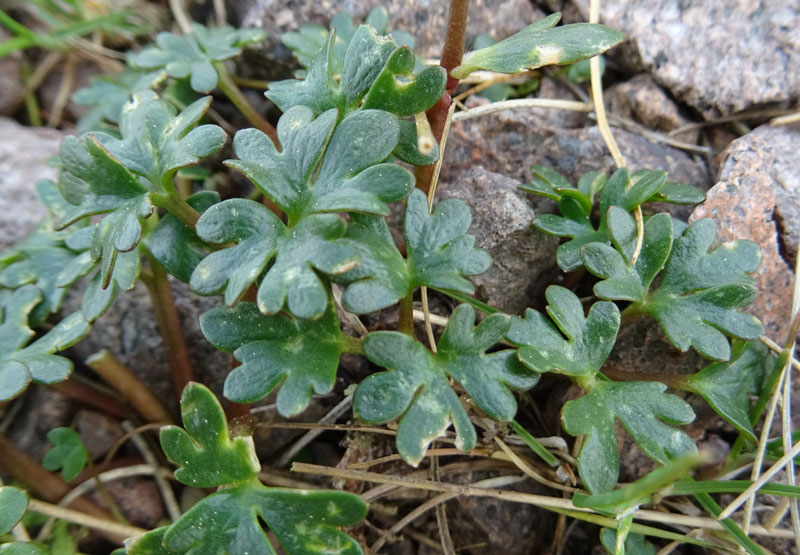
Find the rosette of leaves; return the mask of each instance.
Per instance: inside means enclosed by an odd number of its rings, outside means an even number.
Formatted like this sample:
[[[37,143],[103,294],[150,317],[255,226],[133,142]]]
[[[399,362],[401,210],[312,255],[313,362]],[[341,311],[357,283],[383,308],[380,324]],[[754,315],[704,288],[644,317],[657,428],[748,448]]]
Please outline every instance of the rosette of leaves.
[[[546,214],[535,217],[534,226],[546,233],[570,239],[558,247],[556,258],[559,267],[565,271],[573,271],[581,265],[580,251],[583,246],[592,242],[610,242],[607,224],[608,208],[615,206],[631,211],[647,202],[660,201],[676,204],[691,204],[702,202],[704,194],[694,187],[667,181],[667,173],[662,171],[642,170],[630,174],[626,168],[620,168],[609,179],[602,172],[589,172],[581,177],[576,188],[561,174],[545,167],[535,165],[530,168],[535,176],[529,184],[521,186],[522,190],[557,201],[562,216]],[[595,205],[599,210],[599,219],[596,224],[591,220]],[[599,201],[595,204],[595,199],[599,194]]]
[[[35,285],[25,285],[2,296],[0,307],[0,401],[5,401],[18,395],[27,388],[28,384],[32,381],[48,384],[60,382],[67,378],[72,371],[73,365],[71,361],[54,353],[75,344],[88,334],[89,324],[81,313],[75,313],[65,318],[41,337],[30,343],[34,333],[28,324],[30,313],[43,297],[41,291]]]
[[[368,377],[360,383],[354,395],[354,415],[367,423],[382,423],[399,418],[396,442],[398,451],[405,461],[415,466],[421,461],[430,442],[442,436],[452,422],[456,432],[456,446],[464,452],[472,449],[477,439],[475,430],[449,378],[459,383],[478,407],[490,417],[500,421],[510,421],[516,415],[517,405],[512,390],[528,390],[538,382],[539,376],[519,364],[514,350],[508,349],[490,353],[485,352],[504,338],[511,324],[510,316],[500,314],[490,315],[475,327],[475,311],[470,305],[460,305],[454,312],[438,343],[438,352],[433,354],[411,337],[399,332],[381,331],[368,334],[363,345],[366,356],[374,363],[388,369]]]
[[[300,319],[280,314],[264,316],[254,303],[241,302],[231,308],[219,306],[203,314],[200,319],[201,330],[206,338],[218,349],[232,353],[241,364],[227,376],[224,388],[224,396],[234,402],[246,403],[258,401],[280,386],[276,401],[278,412],[284,416],[294,416],[306,409],[313,393],[324,394],[331,391],[335,383],[340,355],[346,348],[345,338],[340,330],[337,314],[333,306],[329,305],[323,316],[315,320]]]
[[[346,51],[349,44],[357,28],[350,15],[340,12],[332,18],[328,29],[318,24],[302,24],[297,32],[287,32],[282,35],[281,41],[290,50],[303,68],[307,68],[313,61],[315,54],[326,46],[329,38],[335,29],[330,67],[334,75],[341,75]],[[406,46],[413,50],[416,42],[415,37],[409,33],[395,29],[389,31],[389,14],[383,6],[376,6],[370,12],[365,20],[364,24],[372,27],[378,35],[384,35],[391,34],[393,40],[400,46]],[[305,70],[298,70],[294,75],[299,78],[303,78],[306,74]]]
[[[764,329],[756,317],[740,311],[754,300],[756,291],[749,273],[755,271],[760,261],[760,250],[754,242],[740,240],[728,242],[709,252],[716,235],[716,225],[712,219],[700,219],[688,226],[683,235],[673,240],[672,220],[668,214],[656,214],[645,223],[641,252],[634,263],[632,258],[636,242],[636,226],[630,214],[622,208],[611,207],[608,214],[608,227],[614,247],[601,243],[589,243],[581,251],[584,264],[590,272],[601,279],[594,287],[595,294],[602,299],[632,302],[625,312],[632,314],[649,314],[657,320],[673,345],[683,352],[691,347],[704,356],[714,360],[729,360],[730,346],[725,334],[744,339],[757,339]],[[652,284],[663,267],[663,274],[656,288]]]
[[[408,47],[397,45],[389,36],[380,36],[370,25],[360,25],[350,39],[339,67],[339,58],[335,57],[336,33],[332,32],[323,48],[318,51],[309,65],[305,79],[291,79],[272,83],[265,95],[283,111],[299,105],[310,107],[317,115],[334,108],[338,109],[340,119],[357,108],[387,110],[400,117],[409,116],[422,112],[431,107],[442,95],[446,81],[446,72],[440,66],[429,66],[414,74],[415,56]]]
[[[367,511],[366,503],[356,495],[347,492],[318,490],[310,491],[265,487],[258,481],[257,474],[260,468],[251,437],[230,437],[222,407],[212,393],[201,384],[191,383],[184,389],[181,401],[182,418],[185,429],[170,425],[161,431],[161,445],[167,457],[179,466],[175,473],[176,480],[193,487],[219,488],[217,492],[201,500],[185,513],[174,523],[125,542],[128,555],[174,554],[261,553],[274,555],[275,551],[264,528],[264,523],[277,539],[281,547],[289,554],[324,553],[361,554],[362,550],[355,540],[336,528],[355,525],[363,519]]]
[[[120,119],[121,139],[99,132],[78,137],[67,137],[61,143],[63,169],[59,183],[61,194],[71,206],[58,224],[62,228],[90,216],[106,214],[94,228],[89,247],[91,260],[100,262],[100,286],[104,289],[108,287],[114,274],[118,283],[130,284],[138,271],[138,260],[127,265],[125,272],[113,272],[120,254],[134,251],[143,236],[143,221],[150,218],[157,204],[186,218],[196,217],[196,212],[178,197],[173,184],[173,177],[179,169],[197,164],[201,159],[219,151],[227,137],[220,127],[209,125],[196,126],[209,106],[211,97],[198,100],[177,115],[174,107],[159,98],[151,91],[136,93],[123,110]]]
[[[381,110],[361,110],[347,116],[337,126],[337,111],[330,110],[317,117],[307,107],[295,107],[281,117],[276,130],[283,149],[280,153],[266,135],[254,129],[241,130],[234,139],[234,150],[240,159],[226,161],[227,165],[242,172],[288,216],[287,225],[262,205],[249,200],[233,199],[214,205],[198,221],[196,230],[200,238],[210,243],[235,245],[210,254],[197,266],[190,281],[192,288],[200,294],[216,294],[224,290],[226,304],[232,305],[264,274],[258,286],[257,303],[263,314],[275,314],[286,304],[293,315],[303,318],[317,318],[323,314],[328,303],[328,292],[320,273],[328,276],[341,274],[353,268],[360,261],[357,252],[339,240],[345,233],[345,224],[334,212],[361,212],[382,215],[390,214],[387,203],[404,199],[413,188],[414,178],[405,168],[382,162],[396,146],[399,130],[396,118]]]
[[[206,93],[216,88],[219,77],[213,64],[238,56],[245,45],[263,40],[266,36],[266,32],[260,29],[235,29],[227,25],[211,28],[192,22],[192,33],[180,35],[164,32],[159,33],[156,37],[156,44],[147,47],[129,56],[129,62],[135,67],[147,70],[163,69],[171,77],[179,79],[189,77],[192,89],[201,93]]]
[[[333,279],[349,285],[343,295],[343,304],[349,311],[359,314],[373,312],[392,305],[419,286],[424,286],[470,294],[474,293],[474,286],[462,276],[476,275],[485,272],[491,264],[491,259],[486,251],[474,247],[475,237],[466,233],[471,223],[471,215],[468,204],[460,199],[447,199],[438,203],[431,214],[428,210],[426,195],[421,190],[414,190],[407,200],[404,225],[407,255],[405,259],[399,252],[384,219],[365,215],[353,215],[345,240],[360,256],[362,263],[352,270]]]
[[[89,86],[76,90],[72,97],[74,102],[89,109],[76,123],[77,130],[81,133],[108,128],[108,123],[118,124],[123,107],[136,92],[153,88],[167,76],[163,70],[144,72],[127,67],[124,71],[117,74],[91,77]]]
[[[616,383],[599,379],[600,369],[612,350],[620,323],[620,312],[613,303],[605,301],[596,302],[585,317],[581,302],[575,294],[561,286],[550,286],[546,291],[548,317],[532,309],[527,310],[524,318],[514,318],[508,334],[509,340],[518,345],[518,359],[535,373],[556,372],[570,376],[589,393],[585,396],[565,404],[562,411],[563,428],[572,435],[586,435],[579,457],[578,469],[585,486],[593,493],[610,490],[615,485],[619,471],[619,458],[615,422],[618,418],[647,455],[664,464],[672,457],[694,449],[694,444],[688,435],[664,422],[685,424],[693,420],[694,414],[688,404],[676,396],[663,393],[666,386],[656,382],[638,382]]]

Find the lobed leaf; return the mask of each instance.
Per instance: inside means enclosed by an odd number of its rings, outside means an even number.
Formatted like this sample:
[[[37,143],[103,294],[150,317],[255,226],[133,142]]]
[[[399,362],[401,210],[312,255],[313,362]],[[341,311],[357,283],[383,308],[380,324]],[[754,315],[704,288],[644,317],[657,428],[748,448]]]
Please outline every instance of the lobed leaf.
[[[317,115],[331,109],[337,109],[341,117],[361,107],[363,98],[365,108],[378,108],[403,116],[421,112],[431,107],[443,93],[446,80],[445,71],[439,67],[426,67],[414,75],[415,59],[413,52],[405,46],[398,46],[390,36],[380,36],[370,25],[360,25],[350,37],[338,43],[334,31],[329,36],[326,45],[316,53],[310,62],[304,79],[290,79],[272,83],[265,95],[284,112],[296,106],[307,106]],[[342,57],[341,50],[346,40],[346,48]]]
[[[203,314],[200,319],[201,330],[206,338],[217,348],[234,354],[235,358],[242,363],[226,377],[224,396],[234,402],[248,403],[260,400],[278,387],[277,406],[279,414],[289,417],[298,414],[306,409],[313,393],[324,394],[330,392],[335,383],[339,359],[343,349],[343,339],[335,310],[330,305],[322,317],[316,320],[305,320],[281,315],[263,316],[255,304],[242,302],[232,308],[218,307]]]
[[[546,295],[548,303],[547,312],[552,322],[540,312],[527,308],[524,318],[513,317],[508,336],[509,340],[519,345],[518,354],[519,360],[527,367],[538,373],[553,371],[579,377],[592,377],[598,372],[613,348],[620,322],[619,311],[614,303],[601,301],[594,304],[585,318],[582,303],[577,296],[566,288],[554,285],[547,288]]]
[[[46,438],[54,445],[45,455],[42,463],[45,469],[53,472],[60,470],[63,479],[68,482],[76,478],[83,470],[89,459],[89,454],[77,432],[71,428],[59,427],[49,431]]]
[[[460,65],[452,70],[451,74],[454,78],[463,79],[473,72],[481,69],[503,73],[516,73],[525,69],[534,69],[547,65],[564,65],[595,56],[602,53],[624,40],[624,34],[599,24],[579,23],[555,27],[561,17],[561,13],[556,13],[530,25],[508,38],[488,47],[465,54]]]
[[[240,160],[227,160],[226,164],[243,173],[287,214],[291,225],[307,214],[330,212],[352,211],[388,215],[389,209],[386,203],[401,200],[409,194],[414,184],[413,176],[405,169],[393,164],[380,164],[398,144],[399,128],[396,118],[385,112],[377,110],[362,110],[346,117],[337,125],[337,111],[329,110],[316,117],[308,107],[295,107],[286,112],[279,121],[277,132],[284,152],[279,153],[266,135],[252,128],[236,133],[233,148]]]
[[[577,400],[567,402],[562,409],[562,421],[564,429],[573,436],[586,435],[579,455],[578,470],[584,484],[591,493],[600,493],[610,491],[616,483],[619,473],[619,458],[615,421],[619,420],[641,448],[644,453],[658,462],[665,464],[673,457],[697,451],[696,446],[687,434],[671,426],[671,424],[686,424],[694,420],[694,413],[689,405],[677,396],[663,393],[667,386],[657,382],[630,382],[618,383],[606,381],[597,381],[589,394]]]
[[[259,29],[235,29],[227,25],[211,28],[192,22],[192,33],[181,35],[164,32],[158,34],[154,45],[149,46],[129,56],[129,62],[135,67],[151,70],[163,68],[169,76],[179,79],[189,77],[192,90],[206,94],[217,86],[218,76],[213,64],[239,55],[243,46],[266,39],[266,33]]]
[[[0,307],[0,401],[5,401],[19,395],[32,380],[43,383],[54,383],[62,381],[68,377],[74,367],[69,359],[52,354],[79,342],[89,332],[89,324],[80,313],[75,313],[62,320],[48,332],[31,344],[27,344],[35,332],[28,327],[28,317],[31,311],[41,300],[41,292],[34,285],[25,285],[5,296]]]
[[[111,154],[132,173],[143,177],[149,181],[151,189],[158,191],[170,191],[173,186],[171,180],[176,170],[197,164],[202,159],[220,151],[227,138],[226,133],[217,125],[197,125],[211,104],[211,96],[200,98],[178,113],[173,105],[161,99],[150,90],[135,92],[131,101],[125,104],[120,115],[120,139],[106,133],[98,132],[93,134]]]
[[[406,239],[409,275],[413,286],[427,286],[454,290],[470,294],[474,292],[474,286],[462,276],[476,275],[485,272],[491,266],[491,258],[486,251],[474,247],[475,238],[467,233],[471,223],[471,215],[468,204],[460,199],[447,199],[438,203],[430,215],[426,196],[421,190],[415,189],[407,200],[404,231]]]
[[[160,440],[165,454],[179,466],[174,475],[181,483],[195,487],[216,487],[228,484],[248,482],[260,469],[251,437],[230,437],[224,412],[219,402],[210,390],[201,384],[193,382],[185,387],[181,397],[181,415],[185,430],[176,426],[167,426],[161,429]]]
[[[765,345],[757,342],[741,342],[734,348],[730,361],[712,363],[699,372],[685,379],[685,385],[689,390],[701,395],[717,413],[729,422],[752,441],[757,441],[750,416],[750,394],[759,395],[763,378],[766,373],[766,366],[774,363]]]
[[[491,315],[475,326],[475,311],[468,305],[460,305],[453,314],[439,342],[438,353],[432,354],[413,338],[398,332],[381,331],[369,334],[364,341],[364,349],[368,359],[388,370],[370,376],[360,383],[354,395],[354,414],[364,422],[381,423],[400,417],[396,441],[398,450],[406,462],[415,466],[421,461],[430,442],[444,433],[451,423],[456,427],[456,446],[465,452],[475,445],[476,434],[468,416],[448,381],[448,376],[460,383],[480,409],[495,420],[508,421],[514,418],[517,407],[512,390],[527,390],[538,382],[538,375],[528,371],[518,363],[513,350],[505,350],[488,354],[484,352],[503,338],[510,325],[509,317],[501,314]]]
[[[323,553],[362,554],[357,541],[335,528],[355,525],[366,516],[367,507],[362,499],[352,493],[319,490],[309,491],[265,487],[254,477],[260,468],[251,437],[230,438],[222,407],[212,393],[201,384],[191,383],[184,390],[181,402],[182,417],[186,431],[171,425],[161,431],[161,443],[167,456],[180,466],[175,475],[181,482],[198,487],[226,486],[196,504],[171,525],[155,529],[142,536],[125,541],[128,555],[177,554],[211,555],[221,553],[276,553],[261,522],[272,531],[283,549],[290,554]],[[243,328],[226,335],[222,341],[237,343],[248,330]]]
[[[708,253],[716,234],[716,227],[712,219],[694,221],[672,245],[672,222],[668,215],[660,214],[647,221],[641,255],[634,266],[630,264],[624,240],[615,237],[616,249],[600,244],[587,245],[583,250],[583,261],[589,271],[604,280],[595,285],[595,294],[604,299],[634,301],[633,310],[654,316],[672,343],[683,352],[692,347],[701,354],[714,360],[729,360],[730,346],[725,334],[744,339],[757,339],[764,330],[758,318],[738,311],[752,302],[755,296],[752,280],[747,274],[758,267],[760,256],[758,246],[751,242],[738,240],[727,243]],[[649,287],[663,265],[664,269],[661,285],[653,292]]]

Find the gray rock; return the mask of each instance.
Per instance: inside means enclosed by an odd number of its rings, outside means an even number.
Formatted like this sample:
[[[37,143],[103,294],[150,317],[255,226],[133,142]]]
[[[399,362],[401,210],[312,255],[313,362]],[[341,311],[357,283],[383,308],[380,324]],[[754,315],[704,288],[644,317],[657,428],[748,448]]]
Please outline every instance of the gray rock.
[[[89,454],[92,460],[97,460],[104,456],[125,433],[117,419],[92,410],[80,409],[76,415],[73,424]]]
[[[337,2],[330,0],[234,0],[229,2],[234,21],[241,26],[265,28],[270,36],[260,55],[285,67],[293,65],[291,53],[279,42],[283,33],[297,30],[301,24],[310,23],[328,25],[332,16],[339,12],[350,13],[356,22],[362,21],[374,6],[383,5],[390,14],[390,28],[402,30],[413,33],[417,40],[415,52],[425,57],[436,58],[441,55],[447,21],[448,3],[428,0],[388,0],[380,3],[370,0],[348,0]],[[470,4],[467,43],[468,46],[478,33],[489,33],[498,40],[508,37],[544,15],[525,0],[473,0]]]
[[[544,234],[532,227],[534,212],[524,195],[516,190],[520,184],[517,180],[493,173],[479,165],[471,168],[441,191],[441,198],[456,197],[464,200],[470,205],[473,217],[470,233],[476,236],[476,246],[486,249],[492,255],[493,265],[486,273],[469,278],[475,285],[478,298],[508,313],[519,314],[543,293],[545,286],[555,278],[554,262],[558,239]]]
[[[800,41],[800,4],[778,0],[661,0],[654,2],[643,0],[613,0],[602,3],[601,22],[625,33],[629,36],[640,59],[627,61],[634,68],[644,67],[677,97],[694,107],[708,119],[767,103],[784,103],[800,96]],[[588,14],[589,0],[574,0],[585,18]]]
[[[58,153],[59,144],[65,133],[50,129],[26,127],[6,118],[0,118],[0,250],[5,249],[34,230],[47,212],[35,193],[35,183],[41,179],[56,179],[58,170],[47,165],[47,160]]]

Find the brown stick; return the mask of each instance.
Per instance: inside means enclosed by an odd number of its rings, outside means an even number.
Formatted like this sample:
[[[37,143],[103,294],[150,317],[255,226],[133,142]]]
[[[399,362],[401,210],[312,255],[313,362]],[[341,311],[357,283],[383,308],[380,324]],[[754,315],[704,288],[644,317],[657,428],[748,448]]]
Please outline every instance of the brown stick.
[[[109,352],[104,349],[87,359],[86,364],[91,368],[108,384],[123,395],[138,413],[149,423],[173,423],[173,419],[159,400],[146,385],[142,383],[136,375]]]
[[[43,468],[39,462],[19,449],[4,435],[0,433],[0,452],[4,453],[0,460],[0,467],[29,488],[36,496],[55,504],[70,491],[71,487],[59,477]],[[116,524],[108,512],[85,497],[78,497],[69,506],[78,511],[111,521]],[[113,536],[114,542],[125,538]]]

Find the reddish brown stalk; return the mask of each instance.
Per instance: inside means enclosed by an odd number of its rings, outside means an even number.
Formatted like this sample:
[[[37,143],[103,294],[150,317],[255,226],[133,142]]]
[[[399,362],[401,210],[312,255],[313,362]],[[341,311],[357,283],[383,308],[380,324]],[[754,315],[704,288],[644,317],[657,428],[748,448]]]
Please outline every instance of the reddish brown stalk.
[[[458,85],[459,80],[451,76],[451,71],[461,63],[464,50],[469,7],[469,0],[450,0],[447,29],[440,64],[447,72],[446,90],[436,104],[427,110],[426,114],[436,141],[441,142],[448,111],[450,107],[452,94]],[[426,192],[429,190],[434,171],[434,165],[415,167],[416,186]]]
[[[142,274],[141,280],[145,283],[151,298],[156,319],[164,344],[176,394],[179,398],[186,384],[192,381],[194,375],[183,334],[179,316],[170,287],[167,272],[156,260],[153,256],[148,253],[147,258],[150,264],[151,274]]]
[[[123,419],[129,418],[130,414],[124,405],[121,400],[90,384],[83,381],[79,381],[73,377],[68,380],[49,386],[50,388],[55,390],[67,397],[81,403],[99,410],[108,415]]]

